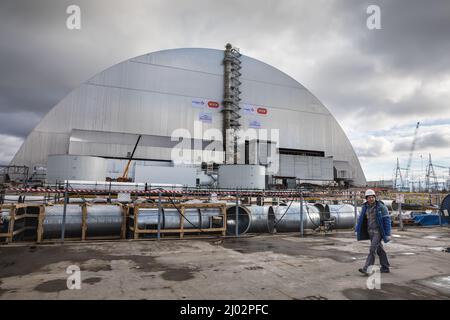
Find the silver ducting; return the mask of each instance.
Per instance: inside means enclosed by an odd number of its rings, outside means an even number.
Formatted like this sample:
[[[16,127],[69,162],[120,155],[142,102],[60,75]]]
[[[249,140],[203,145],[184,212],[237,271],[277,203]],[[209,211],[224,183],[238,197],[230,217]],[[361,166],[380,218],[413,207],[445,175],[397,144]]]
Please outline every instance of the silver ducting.
[[[8,231],[10,216],[10,209],[2,208],[0,210],[0,233],[7,233]]]
[[[279,232],[300,232],[301,228],[300,222],[301,208],[299,203],[292,203],[291,205],[285,206],[273,207],[276,219],[275,225],[275,229]],[[303,229],[315,229],[320,227],[321,219],[320,211],[315,205],[304,203],[303,206]]]
[[[208,228],[217,227],[214,223],[214,217],[216,217],[222,214],[221,209],[219,208],[201,208],[200,210],[201,216],[200,214],[201,220],[201,228],[204,229]],[[222,226],[222,225],[223,224],[219,225]]]
[[[329,215],[329,219],[334,219],[335,223],[335,229],[349,229],[354,227],[355,221],[355,207],[351,205],[347,204],[339,204],[337,205],[326,205],[325,207],[326,215]]]
[[[238,234],[245,234],[248,230],[250,226],[250,212],[246,207],[239,205],[237,209],[238,209],[237,218],[238,216]],[[236,235],[236,206],[232,206],[227,208],[227,235]]]
[[[393,204],[394,200],[380,200],[387,208],[389,211],[393,211]]]
[[[186,208],[184,212],[184,218],[183,229],[205,229],[213,227],[213,217],[221,215],[221,208],[210,208],[204,209]],[[138,229],[157,229],[158,225],[158,208],[139,208],[138,225]],[[160,229],[180,229],[180,212],[175,208],[163,208],[160,219]]]
[[[87,236],[119,236],[120,234],[123,219],[121,207],[113,205],[93,205],[91,206],[87,206],[87,218],[86,222],[87,226]],[[43,224],[44,238],[59,238],[61,235],[62,223],[63,219],[64,205],[55,205],[45,207],[45,216]],[[65,234],[66,237],[81,237],[82,219],[82,207],[79,205],[67,205],[66,213]]]
[[[251,206],[247,208],[250,210],[251,216],[250,226],[248,230],[249,233],[254,233],[258,232],[263,233],[274,233],[275,215],[272,206]]]
[[[4,202],[7,203],[18,203],[19,201],[19,199],[25,203],[33,202],[36,203],[44,203],[45,201],[51,199],[49,200],[53,199],[48,197],[42,196],[32,196],[28,195],[24,196],[12,195],[5,195],[4,198]]]
[[[158,208],[139,208],[139,213],[137,222],[138,226],[138,228],[143,230],[146,229],[157,229],[158,227]],[[161,228],[163,228],[163,215],[161,215],[160,220]]]
[[[275,216],[273,210],[271,206],[244,206],[240,205],[238,208],[238,234],[253,233],[273,233],[274,229]],[[227,234],[232,235],[236,235],[236,206],[232,206],[227,209]]]
[[[319,203],[315,203],[314,206],[319,210],[320,218],[321,216],[321,221],[328,219],[329,219],[329,214],[327,214],[326,209],[326,205],[324,204]]]
[[[180,229],[180,219],[183,219],[183,227],[186,229],[195,229],[200,228],[201,224],[201,217],[200,213],[198,209],[186,208],[184,212],[184,218],[182,218],[179,211],[174,208],[172,209],[166,208],[163,209],[164,223],[164,229]]]

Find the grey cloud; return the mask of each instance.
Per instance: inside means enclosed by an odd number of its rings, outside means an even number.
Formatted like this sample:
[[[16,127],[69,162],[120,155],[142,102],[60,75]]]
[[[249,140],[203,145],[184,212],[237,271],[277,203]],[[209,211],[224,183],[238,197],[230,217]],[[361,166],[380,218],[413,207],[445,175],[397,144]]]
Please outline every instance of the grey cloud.
[[[418,135],[415,148],[416,151],[432,149],[437,148],[446,149],[450,148],[450,136],[442,135],[438,133],[431,133],[423,136]],[[411,139],[399,142],[394,144],[393,151],[398,152],[406,151],[410,151],[412,144],[412,137]]]
[[[446,0],[432,0],[428,1],[416,0],[398,0],[394,1],[388,0],[346,0],[335,2],[336,7],[342,12],[343,17],[340,31],[352,33],[354,45],[365,55],[382,60],[384,66],[389,68],[389,72],[399,72],[403,74],[409,74],[434,77],[437,73],[443,74],[450,69],[445,53],[449,51],[450,47],[450,2]],[[370,5],[378,5],[381,10],[381,30],[369,30],[366,26],[367,15],[365,10]]]
[[[12,158],[22,143],[24,139],[8,136],[6,136],[0,135],[0,165],[4,165],[8,164],[10,158]]]
[[[38,114],[30,112],[4,113],[0,112],[0,134],[10,135],[16,137],[25,137],[38,123],[41,118],[42,117]]]
[[[82,30],[70,31],[65,28],[66,7],[74,2],[70,0],[2,0],[0,6],[0,133],[24,137],[45,113],[74,88],[100,71],[114,64],[137,55],[168,48],[185,47],[203,47],[222,48],[227,41],[241,48],[244,54],[257,58],[281,69],[304,84],[340,119],[364,123],[367,113],[383,121],[390,118],[415,122],[419,116],[437,120],[447,109],[446,100],[429,96],[420,88],[410,96],[395,102],[388,100],[378,85],[388,77],[408,77],[422,81],[432,81],[438,75],[449,74],[450,66],[447,61],[450,43],[450,1],[435,1],[401,0],[283,1],[265,0],[241,1],[237,0],[225,1],[197,0],[188,1],[146,0],[81,0],[75,1],[82,8]],[[382,11],[382,30],[370,31],[366,28],[366,9],[369,4],[380,4]],[[299,61],[299,56],[314,59],[316,65],[308,75],[300,72],[306,61]],[[349,44],[345,49],[324,47],[330,52],[322,52],[323,45],[332,42]],[[362,156],[376,156],[377,151],[363,147],[356,150]]]
[[[371,158],[378,157],[382,155],[383,155],[383,153],[381,149],[369,148],[355,148],[355,151],[358,157],[362,157]]]

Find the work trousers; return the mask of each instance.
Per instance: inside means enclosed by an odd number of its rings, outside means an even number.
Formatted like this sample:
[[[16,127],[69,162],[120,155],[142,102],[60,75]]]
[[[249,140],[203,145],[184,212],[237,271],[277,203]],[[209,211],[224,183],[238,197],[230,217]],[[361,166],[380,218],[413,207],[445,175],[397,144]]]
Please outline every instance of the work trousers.
[[[385,251],[382,244],[382,237],[380,233],[380,232],[369,230],[369,235],[371,243],[370,248],[369,254],[368,254],[364,268],[367,272],[368,267],[374,265],[375,261],[375,255],[378,254],[380,262],[381,268],[383,270],[388,270],[390,265]]]

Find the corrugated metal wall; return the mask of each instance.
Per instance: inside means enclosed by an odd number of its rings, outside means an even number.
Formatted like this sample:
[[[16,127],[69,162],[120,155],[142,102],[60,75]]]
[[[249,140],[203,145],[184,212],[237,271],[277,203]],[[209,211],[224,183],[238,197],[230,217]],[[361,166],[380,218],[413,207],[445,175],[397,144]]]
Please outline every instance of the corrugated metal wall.
[[[328,157],[329,158],[306,156],[284,154],[280,154],[280,169],[277,176],[290,177],[296,177],[297,179],[312,180],[316,180],[333,181],[333,159]]]

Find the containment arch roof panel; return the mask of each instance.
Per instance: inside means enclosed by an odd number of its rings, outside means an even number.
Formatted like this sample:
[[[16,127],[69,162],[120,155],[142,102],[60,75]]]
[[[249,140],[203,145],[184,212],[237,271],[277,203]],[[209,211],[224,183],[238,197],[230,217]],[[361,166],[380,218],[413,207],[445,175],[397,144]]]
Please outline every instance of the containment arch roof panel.
[[[193,101],[199,100],[222,102],[224,83],[223,50],[194,48],[192,49],[172,49],[147,54],[124,61],[101,72],[78,87],[58,103],[41,121],[29,135],[13,159],[11,163],[30,166],[46,164],[48,155],[69,153],[72,130],[99,131],[126,134],[142,134],[152,136],[169,137],[175,129],[184,128],[194,133],[194,122],[199,120],[199,113],[206,112],[211,120],[203,123],[203,131],[212,128],[221,129],[223,120],[220,109],[207,109],[203,110],[193,107]],[[242,110],[241,124],[244,130],[256,124],[262,128],[280,130],[280,148],[286,148],[320,151],[338,161],[346,161],[350,163],[356,183],[365,185],[365,178],[353,148],[338,123],[322,103],[302,85],[286,74],[267,64],[242,54],[241,99],[242,105],[260,106],[267,109],[267,114],[247,114]],[[111,149],[104,152],[106,156],[111,156],[117,150],[123,150],[111,145]],[[167,154],[159,151],[154,157]],[[126,157],[119,153],[116,157]]]

